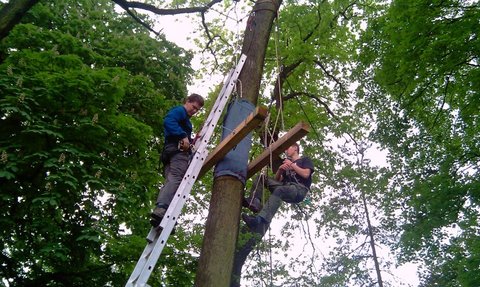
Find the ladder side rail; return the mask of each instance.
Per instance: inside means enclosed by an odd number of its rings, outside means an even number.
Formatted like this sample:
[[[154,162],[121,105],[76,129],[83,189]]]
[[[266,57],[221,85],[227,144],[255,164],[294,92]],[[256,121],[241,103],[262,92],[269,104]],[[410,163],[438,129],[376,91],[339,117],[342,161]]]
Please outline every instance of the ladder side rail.
[[[247,56],[243,55],[239,62],[239,66],[235,70],[234,76],[231,80],[224,92],[226,96],[221,95],[221,105],[223,108],[211,113],[214,117],[212,119],[213,123],[206,127],[205,134],[200,137],[197,141],[198,145],[198,149],[197,152],[208,148],[208,144],[213,133],[215,127],[221,115],[230,95],[233,90],[235,86],[236,81]],[[197,173],[193,174],[188,172],[191,172],[190,167],[185,174],[191,176],[196,180],[201,168],[201,166]],[[174,196],[170,206],[177,204],[177,201],[180,196]],[[183,191],[181,183],[178,189],[177,188],[177,193]],[[202,166],[206,158],[207,157],[203,157],[201,161]],[[168,208],[165,216],[170,216]],[[190,189],[186,192],[190,193]],[[162,222],[160,225],[162,226]],[[195,161],[195,154],[194,159]],[[192,163],[189,164],[192,165]]]
[[[157,228],[151,228],[147,238],[150,243],[145,248],[128,282],[141,282],[148,279],[152,270],[162,251],[179,215],[187,199],[199,173],[204,161],[208,155],[206,144],[209,141],[202,140],[201,145],[195,154],[188,168],[182,181],[179,186],[175,195],[160,225],[162,229],[160,236],[158,236]],[[214,128],[207,129],[206,136],[213,134],[210,130]]]
[[[165,216],[160,224],[162,230],[159,237],[156,228],[151,228],[147,240],[152,243],[147,245],[128,282],[140,284],[147,281],[161,253],[181,211],[187,199],[199,173],[204,161],[208,155],[208,151],[205,143],[195,154],[193,159],[188,168],[183,179],[178,188],[173,200],[169,207]]]
[[[242,69],[245,63],[247,56],[244,54],[242,54],[235,68],[231,69],[227,77],[224,81],[224,84],[210,113],[206,120],[204,125],[199,134],[201,138],[202,137],[212,119],[215,114],[214,111],[216,112],[218,107],[221,106],[223,111],[224,105],[222,102],[222,97],[219,95],[224,95],[228,98],[232,92],[225,93],[225,91],[235,84]],[[195,151],[197,148],[197,142],[195,145]]]
[[[235,70],[231,69],[227,77],[224,81],[224,85],[223,85],[221,90],[218,95],[219,95],[216,100],[207,118],[204,122],[204,124],[200,132],[199,133],[199,137],[203,136],[211,121],[215,112],[216,112],[219,106],[221,106],[222,96],[231,80],[232,75],[233,75]],[[194,146],[197,147],[197,145]]]
[[[155,228],[151,228],[149,235],[149,237],[151,233],[152,235],[151,239],[144,249],[136,265],[125,286],[128,287],[139,286],[135,283],[137,282],[141,273],[148,261],[148,259],[153,249],[157,243],[158,239],[160,235],[159,233],[155,231]]]
[[[169,207],[170,213],[170,218],[167,211],[166,217],[162,220],[161,226],[163,223],[163,228],[160,235],[157,239],[155,244],[143,269],[138,277],[138,282],[142,284],[147,282],[162,251],[165,246],[170,234],[174,227],[177,219],[181,212],[183,207],[189,196],[191,190],[195,182],[195,178],[190,176],[188,180],[184,180],[179,188],[183,188],[187,192],[183,192],[182,195],[177,195],[177,200],[178,204]],[[198,174],[203,164],[201,159],[199,164],[192,167],[191,172]],[[209,154],[205,151],[199,157],[205,159]]]
[[[229,82],[230,82],[231,75],[233,74],[234,70],[232,69],[229,73],[228,79],[227,80],[222,88],[222,89],[213,106],[209,115],[205,121],[204,120],[204,124],[202,128],[198,134],[198,138],[204,135],[205,132],[209,124],[210,123],[214,113],[218,108],[220,104],[221,100],[221,95],[223,95],[224,91],[225,90],[228,83]],[[195,144],[195,146],[196,148],[197,144]]]

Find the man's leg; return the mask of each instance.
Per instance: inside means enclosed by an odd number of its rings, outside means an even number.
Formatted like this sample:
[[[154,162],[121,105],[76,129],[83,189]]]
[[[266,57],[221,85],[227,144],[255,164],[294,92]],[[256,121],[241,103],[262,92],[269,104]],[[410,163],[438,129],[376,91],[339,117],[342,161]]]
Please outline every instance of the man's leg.
[[[279,197],[273,193],[272,193],[269,198],[265,205],[261,211],[258,215],[261,219],[263,221],[266,223],[270,223],[273,217],[281,205],[282,201],[280,197]]]
[[[265,180],[266,180],[264,175],[257,175],[253,181],[252,187],[251,187],[249,196],[243,199],[242,204],[243,206],[248,208],[252,211],[256,213],[258,213],[262,208],[262,203],[261,205],[263,194],[263,188]]]
[[[152,226],[156,227],[161,221],[179,186],[184,176],[187,169],[188,169],[189,155],[187,152],[175,153],[171,158],[170,162],[165,169],[165,175],[166,177],[165,182],[159,193],[157,198],[156,207],[152,213],[152,218],[151,222]]]
[[[283,183],[276,180],[272,178],[262,175],[258,180],[257,188],[261,187],[263,192],[263,186],[267,187],[270,191],[274,191],[270,196],[266,204],[261,210],[258,216],[250,216],[246,214],[242,214],[242,218],[249,228],[253,231],[257,232],[263,230],[271,220],[276,211],[280,206],[282,200],[275,194],[275,190],[283,187]],[[254,185],[257,181],[255,179]],[[250,206],[249,208],[254,211]]]
[[[174,196],[184,176],[186,171],[188,168],[189,156],[187,152],[182,152],[176,154],[171,157],[171,161],[166,168],[166,179],[164,185],[161,190],[157,198],[157,206],[164,206],[168,207]]]
[[[272,219],[278,210],[281,205],[283,201],[290,203],[295,203],[301,201],[305,196],[308,190],[307,188],[300,184],[296,184],[292,183],[282,184],[277,181],[273,180],[269,180],[267,183],[269,188],[272,192],[267,202],[262,210],[258,215],[265,221],[270,223]]]

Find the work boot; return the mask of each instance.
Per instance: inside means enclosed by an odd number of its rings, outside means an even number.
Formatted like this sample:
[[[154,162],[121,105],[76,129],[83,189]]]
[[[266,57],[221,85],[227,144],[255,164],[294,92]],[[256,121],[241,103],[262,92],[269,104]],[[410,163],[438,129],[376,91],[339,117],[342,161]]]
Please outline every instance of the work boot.
[[[259,216],[250,216],[244,213],[242,213],[242,218],[251,231],[256,231],[263,223],[263,221],[261,217]]]
[[[242,205],[242,206],[247,208],[251,210],[252,212],[257,213],[262,209],[262,205],[259,198],[254,197],[253,200],[249,197],[247,198],[243,198]]]
[[[155,207],[155,208],[151,214],[150,224],[155,228],[158,227],[166,213],[166,209],[165,208]],[[175,227],[177,226],[177,222],[176,222],[170,234],[173,235],[174,235],[176,231]]]
[[[158,226],[161,222],[166,212],[166,209],[157,206],[152,212],[150,216],[151,216],[150,223],[152,226],[153,227],[158,227]]]

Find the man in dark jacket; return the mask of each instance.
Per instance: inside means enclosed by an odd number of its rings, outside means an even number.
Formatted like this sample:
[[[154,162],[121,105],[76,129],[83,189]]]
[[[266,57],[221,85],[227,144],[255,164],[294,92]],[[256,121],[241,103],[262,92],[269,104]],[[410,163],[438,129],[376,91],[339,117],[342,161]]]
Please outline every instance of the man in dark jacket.
[[[285,152],[287,157],[280,166],[276,173],[275,178],[271,178],[266,176],[260,176],[255,180],[252,188],[250,197],[243,200],[243,205],[259,215],[255,216],[249,216],[242,213],[242,218],[252,231],[259,231],[259,228],[267,226],[271,221],[283,201],[290,203],[298,203],[303,201],[309,191],[310,186],[312,182],[312,175],[314,171],[313,162],[307,157],[300,157],[300,148],[298,144],[294,142]],[[266,186],[271,193],[264,207],[260,206],[263,192],[263,186]]]
[[[190,118],[200,110],[204,104],[204,100],[199,94],[192,94],[186,98],[183,105],[172,108],[167,114],[164,119],[164,129],[165,141],[161,159],[164,165],[165,182],[158,195],[156,206],[151,214],[151,218],[150,222],[153,227],[157,227],[163,218],[178,188],[188,167],[191,152],[190,148],[192,143],[192,139],[191,135],[193,130]]]

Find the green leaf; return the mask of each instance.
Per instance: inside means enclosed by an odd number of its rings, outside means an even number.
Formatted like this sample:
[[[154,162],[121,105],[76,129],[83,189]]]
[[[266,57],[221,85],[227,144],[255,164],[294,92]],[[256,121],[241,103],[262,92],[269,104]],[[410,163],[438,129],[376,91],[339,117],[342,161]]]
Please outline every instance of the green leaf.
[[[5,178],[11,180],[9,179],[14,179],[15,177],[16,176],[12,173],[4,170],[0,170],[0,178]]]

